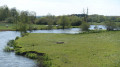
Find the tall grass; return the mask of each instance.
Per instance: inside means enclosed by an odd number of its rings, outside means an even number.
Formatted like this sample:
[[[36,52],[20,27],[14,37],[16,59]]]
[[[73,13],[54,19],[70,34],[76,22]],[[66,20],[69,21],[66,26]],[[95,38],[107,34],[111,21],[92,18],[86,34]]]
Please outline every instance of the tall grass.
[[[14,45],[14,40],[9,40],[7,44],[7,47],[6,45],[4,49],[2,49],[6,52],[9,52],[14,51],[14,47],[13,49]]]
[[[14,49],[8,46],[4,46],[6,47],[3,49],[5,52],[9,52],[14,51]]]

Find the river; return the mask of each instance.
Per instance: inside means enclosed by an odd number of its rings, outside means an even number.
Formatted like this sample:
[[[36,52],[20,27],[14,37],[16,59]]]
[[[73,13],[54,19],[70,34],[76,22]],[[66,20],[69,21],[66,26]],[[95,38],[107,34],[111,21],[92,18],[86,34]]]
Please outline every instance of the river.
[[[15,31],[1,31],[0,34],[0,67],[35,67],[36,64],[33,60],[22,56],[17,55],[16,56],[14,52],[4,52],[3,50],[5,46],[6,46],[8,41],[16,38],[16,36],[20,36],[20,33]],[[31,33],[68,33],[73,34],[82,32],[81,31],[81,29],[79,28],[72,28],[70,29],[63,29],[65,30],[61,29],[59,29],[55,30],[57,29],[51,30],[36,30]],[[91,29],[94,29],[95,25],[93,25],[89,28]],[[99,26],[99,28],[101,28],[105,29],[104,26]]]
[[[33,60],[26,58],[22,56],[15,55],[15,53],[13,52],[4,52],[3,50],[9,40],[14,39],[17,37],[15,36],[20,36],[20,33],[19,32],[11,31],[4,31],[0,32],[0,67],[34,67],[35,66],[35,62]]]

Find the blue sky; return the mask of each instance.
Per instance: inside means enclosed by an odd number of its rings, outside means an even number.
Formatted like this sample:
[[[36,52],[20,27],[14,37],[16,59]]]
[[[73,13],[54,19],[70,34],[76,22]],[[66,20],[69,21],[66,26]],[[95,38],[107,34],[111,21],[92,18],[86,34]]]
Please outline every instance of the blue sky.
[[[120,16],[120,0],[0,0],[0,6],[5,5],[6,5],[11,8],[14,7],[15,7],[20,10],[23,10],[34,11],[38,14],[36,15],[47,15],[49,13],[53,15],[60,15],[75,14],[79,14],[83,12],[83,8],[86,9],[87,9],[88,6],[89,11],[89,15],[92,14],[97,14],[111,16],[109,15],[116,16]]]

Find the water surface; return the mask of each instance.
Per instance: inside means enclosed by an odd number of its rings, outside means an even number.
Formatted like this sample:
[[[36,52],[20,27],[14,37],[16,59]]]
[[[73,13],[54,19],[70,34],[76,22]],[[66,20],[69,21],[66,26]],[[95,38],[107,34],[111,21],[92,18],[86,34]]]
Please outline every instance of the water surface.
[[[26,58],[22,56],[15,55],[15,53],[13,52],[4,52],[3,50],[5,46],[6,46],[8,41],[16,38],[16,36],[20,36],[20,33],[19,32],[11,31],[3,31],[1,32],[0,33],[0,67],[34,67],[35,65],[35,63],[32,59]],[[46,30],[37,30],[31,32],[33,33],[66,33],[73,34],[82,32],[80,28],[69,28],[71,29],[66,29],[62,30],[64,29],[60,29]],[[101,25],[98,25],[98,28],[106,29],[105,26]],[[91,25],[89,29],[94,29],[95,25]]]
[[[4,32],[0,32],[0,67],[31,67],[35,66],[35,62],[32,60],[28,58],[21,56],[15,55],[15,53],[13,52],[4,52],[3,50],[6,45],[8,41],[16,38],[16,36],[20,36],[20,33],[19,32],[11,31],[2,31]]]

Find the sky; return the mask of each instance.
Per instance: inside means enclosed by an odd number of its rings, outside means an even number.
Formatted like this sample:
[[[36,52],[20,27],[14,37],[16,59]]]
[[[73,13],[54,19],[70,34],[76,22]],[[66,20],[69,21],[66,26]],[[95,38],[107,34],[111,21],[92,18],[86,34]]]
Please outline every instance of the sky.
[[[94,14],[96,14],[108,16],[120,16],[120,0],[0,0],[0,6],[6,5],[10,8],[17,7],[15,8],[19,10],[30,11],[35,11],[37,15],[38,16],[42,16],[46,15],[50,13],[50,14],[58,16],[59,15],[66,15],[75,14],[79,14],[83,13],[83,9],[84,9],[86,13],[87,7],[88,9],[89,15]]]

